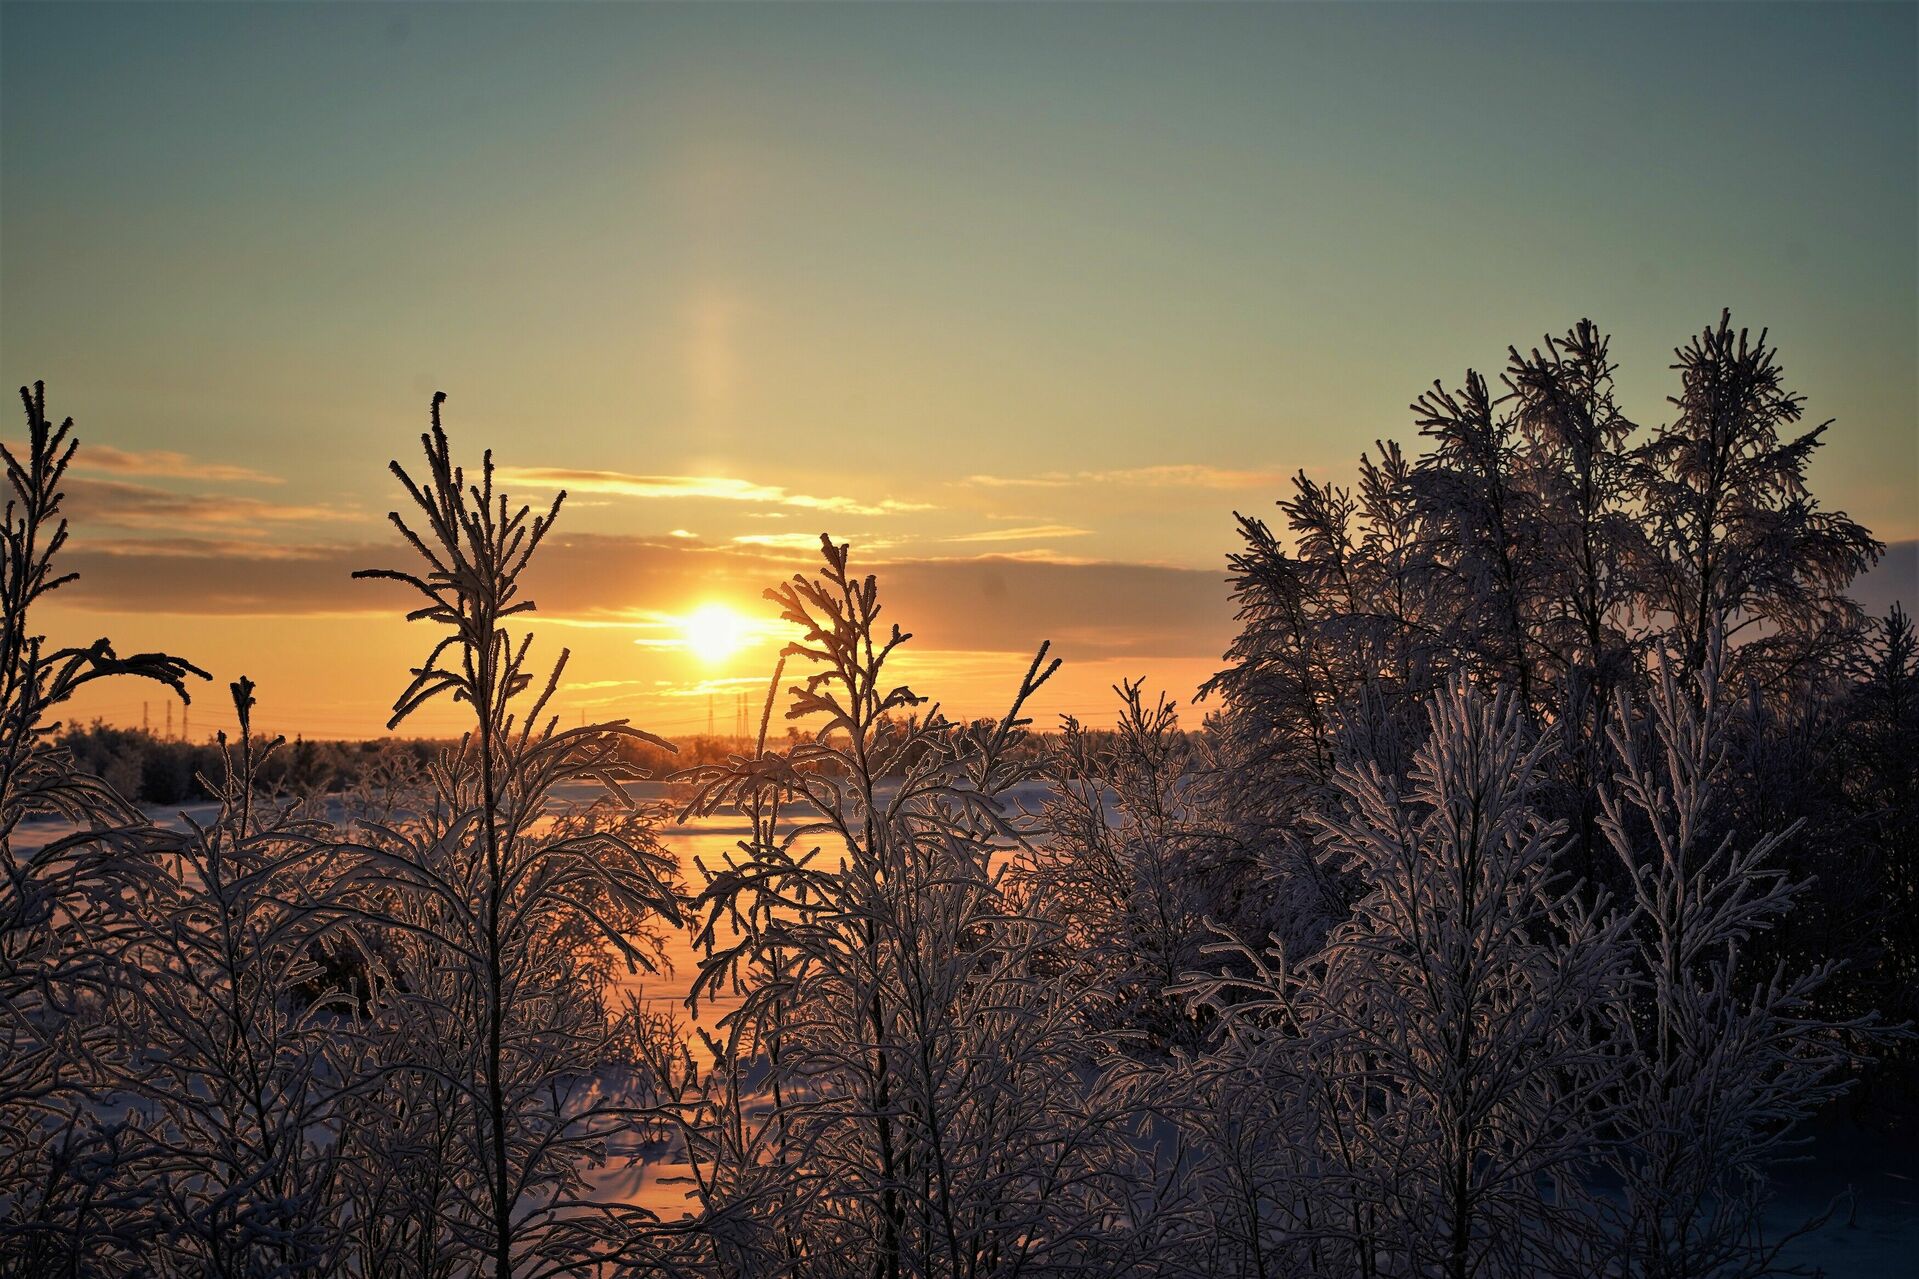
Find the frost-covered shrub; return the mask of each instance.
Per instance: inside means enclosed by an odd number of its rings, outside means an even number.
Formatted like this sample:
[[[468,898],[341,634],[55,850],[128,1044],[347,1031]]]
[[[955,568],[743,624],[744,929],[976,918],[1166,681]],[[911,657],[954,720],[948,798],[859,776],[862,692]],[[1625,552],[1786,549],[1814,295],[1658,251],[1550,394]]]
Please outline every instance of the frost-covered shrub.
[[[76,448],[70,418],[55,427],[46,415],[44,386],[22,389],[29,435],[21,449],[2,446],[9,490],[0,535],[0,1274],[38,1275],[83,1272],[132,1254],[142,1241],[144,1196],[120,1175],[139,1139],[126,1123],[95,1108],[94,1099],[124,1068],[123,1039],[103,1014],[117,980],[129,909],[155,880],[149,824],[116,788],[80,769],[54,739],[57,709],[80,688],[102,678],[127,674],[159,681],[186,699],[186,676],[206,674],[178,659],[155,653],[119,658],[105,638],[85,647],[52,647],[34,630],[36,606],[72,578],[55,567],[67,537],[60,485]],[[37,817],[57,820],[64,827],[36,841],[22,824]]]
[[[621,721],[562,730],[547,709],[566,663],[565,651],[539,686],[528,664],[530,637],[509,635],[510,618],[532,608],[518,581],[560,508],[564,493],[538,518],[495,490],[490,452],[472,486],[452,460],[435,396],[423,485],[396,463],[391,468],[418,509],[421,532],[396,512],[392,521],[424,563],[415,571],[369,570],[359,576],[397,580],[420,597],[410,616],[445,629],[395,704],[390,726],[446,694],[472,711],[471,729],[432,763],[427,811],[364,823],[368,836],[342,853],[357,859],[345,885],[365,900],[364,916],[389,939],[370,1029],[379,1041],[375,1065],[392,1125],[375,1112],[354,1117],[360,1160],[378,1163],[395,1137],[402,1144],[391,1180],[360,1181],[359,1229],[368,1260],[389,1258],[432,1274],[441,1257],[509,1279],[607,1253],[638,1259],[646,1250],[644,1213],[609,1214],[580,1202],[585,1166],[607,1159],[610,1140],[658,1116],[623,1091],[618,1071],[624,1032],[607,996],[614,965],[651,966],[645,937],[656,922],[680,919],[671,865],[652,838],[650,813],[636,808],[622,783],[642,776],[620,753],[627,740],[667,745]],[[556,791],[574,781],[598,783],[608,806],[553,822]],[[378,1236],[382,1186],[400,1197],[389,1209],[404,1225],[390,1237]]]
[[[1595,921],[1552,870],[1562,828],[1534,808],[1545,747],[1530,736],[1512,700],[1456,681],[1429,704],[1430,733],[1403,788],[1373,765],[1346,765],[1334,775],[1341,806],[1319,820],[1321,854],[1365,886],[1350,918],[1335,927],[1319,951],[1290,968],[1285,953],[1226,948],[1252,974],[1195,981],[1192,989],[1224,1026],[1221,1056],[1249,1077],[1271,1081],[1274,1147],[1263,1152],[1275,1207],[1262,1220],[1286,1224],[1284,1233],[1259,1244],[1311,1273],[1375,1275],[1519,1275],[1591,1273],[1586,1182],[1597,1138],[1596,1080],[1604,1065],[1592,1027],[1621,975],[1620,924]],[[1216,1164],[1236,1158],[1230,1146],[1210,1156]]]
[[[1011,751],[1026,724],[1020,709],[1054,668],[1037,657],[1003,718],[970,726],[918,712],[919,696],[886,682],[886,661],[908,635],[881,627],[877,582],[851,574],[847,548],[823,538],[824,569],[768,592],[801,635],[785,653],[815,667],[787,692],[789,718],[817,717],[814,735],[786,751],[765,750],[691,771],[693,814],[734,806],[754,815],[753,834],[721,865],[703,866],[700,994],[739,991],[743,1002],[723,1019],[718,1051],[741,1099],[724,1124],[754,1137],[714,1143],[708,1157],[748,1163],[711,1174],[710,1185],[738,1197],[713,1206],[748,1220],[759,1255],[803,1275],[948,1276],[1127,1272],[1136,1143],[1127,1139],[1125,1106],[1091,1096],[1069,991],[1042,966],[1046,927],[1008,908],[1002,864],[1023,830],[1005,795],[1034,768]]]
[[[1607,1213],[1618,1273],[1655,1279],[1757,1275],[1770,1269],[1782,1240],[1764,1238],[1760,1217],[1768,1196],[1769,1168],[1790,1151],[1795,1127],[1843,1089],[1864,1023],[1832,1021],[1817,998],[1835,968],[1830,961],[1794,971],[1779,961],[1754,960],[1762,936],[1780,923],[1803,885],[1790,880],[1779,865],[1793,827],[1745,840],[1723,801],[1727,717],[1719,682],[1721,636],[1713,636],[1697,675],[1683,679],[1684,656],[1670,656],[1641,715],[1622,697],[1612,733],[1621,763],[1616,790],[1604,792],[1604,829],[1632,885],[1632,980],[1609,1006],[1618,1071],[1605,1164],[1624,1189]]]
[[[1869,631],[1844,591],[1880,546],[1806,487],[1823,426],[1804,433],[1772,348],[1722,320],[1679,351],[1675,420],[1643,434],[1618,409],[1606,337],[1589,323],[1414,403],[1421,454],[1381,441],[1351,488],[1298,476],[1283,507],[1290,547],[1254,518],[1232,563],[1241,625],[1199,732],[1125,683],[1115,731],[1066,722],[1056,746],[1028,739],[1025,706],[1051,673],[1043,647],[1001,719],[957,724],[886,675],[904,633],[882,625],[877,584],[823,538],[823,567],[769,592],[800,637],[782,656],[756,743],[696,738],[673,793],[691,817],[736,811],[750,831],[724,863],[698,867],[696,1006],[730,1005],[703,1050],[617,989],[622,972],[649,968],[686,905],[653,808],[624,786],[663,767],[671,746],[618,722],[563,731],[549,710],[563,667],[532,669],[519,582],[560,507],[538,517],[454,467],[435,401],[423,482],[393,467],[419,514],[394,521],[422,563],[394,573],[441,635],[397,701],[390,727],[444,694],[472,715],[458,742],[256,749],[245,682],[231,751],[98,726],[54,736],[57,707],[92,679],[139,674],[180,691],[194,668],[168,656],[47,646],[28,615],[63,579],[59,486],[73,446],[32,391],[0,552],[0,1274],[225,1274],[923,1277],[1748,1275],[1775,1256],[1757,1230],[1769,1166],[1850,1069],[1868,1006],[1911,1000],[1919,651],[1900,612]],[[697,1217],[668,1223],[635,1206],[587,1202],[595,1164],[665,1157],[686,1168]],[[216,817],[160,831],[132,802],[213,799]],[[1043,771],[1054,789],[1040,810],[1020,806]],[[605,798],[569,808],[574,783],[596,783]],[[774,703],[796,724],[769,747]]]
[[[1149,708],[1136,681],[1117,686],[1121,713],[1112,731],[1093,731],[1067,716],[1049,762],[1051,793],[1042,813],[1044,833],[1014,874],[1025,907],[1058,925],[1061,947],[1089,982],[1078,994],[1095,1025],[1148,1031],[1156,1040],[1195,1043],[1200,1033],[1171,989],[1201,962],[1210,920],[1242,925],[1252,911],[1264,925],[1271,900],[1258,879],[1258,867],[1205,800],[1202,749],[1180,730],[1176,709],[1162,696]]]
[[[342,1259],[336,1213],[340,1107],[358,1071],[360,1031],[350,993],[318,984],[317,957],[350,923],[337,901],[338,863],[328,855],[332,829],[293,802],[277,800],[259,789],[260,763],[282,744],[257,740],[251,733],[252,684],[244,678],[232,686],[241,736],[236,748],[220,738],[225,773],[205,783],[220,799],[211,822],[189,821],[184,835],[154,837],[164,871],[148,885],[128,930],[109,1018],[124,1041],[125,1071],[103,1100],[137,1106],[144,1145],[135,1170],[151,1195],[154,1236],[145,1264],[166,1275],[323,1274],[339,1270]]]

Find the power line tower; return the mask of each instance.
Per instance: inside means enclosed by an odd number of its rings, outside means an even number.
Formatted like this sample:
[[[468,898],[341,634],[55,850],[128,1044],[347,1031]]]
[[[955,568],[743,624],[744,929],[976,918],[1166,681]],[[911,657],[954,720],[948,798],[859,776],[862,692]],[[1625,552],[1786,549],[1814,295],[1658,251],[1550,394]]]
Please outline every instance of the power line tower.
[[[173,707],[170,701],[166,705],[167,709],[166,722],[166,738],[170,740],[174,737],[173,730]]]
[[[707,724],[706,733],[709,738],[715,735],[713,694],[710,690],[707,699]]]
[[[142,707],[142,718],[141,730],[144,736],[150,733],[149,724],[149,703],[143,700]]]

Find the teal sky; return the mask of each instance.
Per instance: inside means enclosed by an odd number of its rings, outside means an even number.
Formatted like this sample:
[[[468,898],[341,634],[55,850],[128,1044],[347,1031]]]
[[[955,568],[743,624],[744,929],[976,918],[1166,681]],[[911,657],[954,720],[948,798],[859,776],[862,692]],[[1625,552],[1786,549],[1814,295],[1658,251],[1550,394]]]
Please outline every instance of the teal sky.
[[[994,553],[1214,571],[1232,542],[1232,508],[1269,510],[1287,471],[1341,476],[1376,435],[1411,436],[1404,405],[1425,386],[1590,316],[1612,331],[1629,409],[1660,420],[1672,347],[1730,305],[1737,321],[1770,326],[1813,419],[1839,419],[1814,474],[1819,494],[1892,540],[1919,534],[1919,104],[1915,5],[729,6],[7,5],[0,9],[0,372],[14,384],[41,377],[90,442],[181,462],[131,461],[89,495],[100,555],[134,556],[151,539],[177,541],[181,594],[257,561],[380,542],[387,457],[412,445],[431,389],[446,389],[456,438],[521,468],[738,481],[755,495],[662,495],[605,480],[570,517],[572,529],[705,553],[768,554],[824,525],[897,560],[959,559]],[[1166,663],[1178,685],[1228,629],[1200,602],[1141,639],[1088,641],[1088,662]],[[259,591],[232,611],[269,618],[353,611],[339,600]],[[611,607],[675,608],[640,585]],[[951,651],[999,651],[955,623]]]

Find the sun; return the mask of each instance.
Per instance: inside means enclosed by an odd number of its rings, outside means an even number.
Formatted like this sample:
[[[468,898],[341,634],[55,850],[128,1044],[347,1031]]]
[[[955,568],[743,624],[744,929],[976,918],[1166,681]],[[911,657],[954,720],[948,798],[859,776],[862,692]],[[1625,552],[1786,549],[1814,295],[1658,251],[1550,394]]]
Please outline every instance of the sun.
[[[717,663],[730,657],[748,644],[751,638],[751,627],[747,620],[724,604],[709,601],[681,619],[682,647],[706,663]]]

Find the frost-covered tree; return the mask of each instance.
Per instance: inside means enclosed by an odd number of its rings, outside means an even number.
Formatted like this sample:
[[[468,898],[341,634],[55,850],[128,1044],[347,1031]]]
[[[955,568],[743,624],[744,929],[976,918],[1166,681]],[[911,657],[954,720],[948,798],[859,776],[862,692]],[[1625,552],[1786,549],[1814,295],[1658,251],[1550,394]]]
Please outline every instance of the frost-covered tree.
[[[1319,797],[1338,760],[1343,711],[1370,695],[1383,724],[1417,728],[1420,704],[1443,676],[1442,640],[1450,594],[1425,544],[1413,465],[1394,442],[1381,441],[1378,462],[1362,455],[1358,491],[1296,475],[1293,495],[1279,503],[1295,545],[1290,553],[1262,520],[1239,515],[1245,550],[1229,557],[1241,631],[1227,654],[1228,665],[1203,690],[1222,699],[1224,741],[1233,758],[1236,805],[1269,825],[1288,826]]]
[[[1600,1060],[1590,1026],[1620,976],[1619,924],[1597,920],[1553,869],[1562,828],[1535,808],[1546,741],[1533,740],[1512,694],[1484,695],[1457,678],[1429,704],[1430,732],[1403,787],[1371,762],[1348,763],[1335,776],[1341,806],[1319,818],[1321,855],[1358,879],[1365,891],[1315,956],[1289,969],[1283,950],[1263,956],[1235,948],[1252,973],[1197,982],[1193,990],[1223,1020],[1229,1051],[1257,1063],[1311,1113],[1310,1175],[1289,1215],[1308,1269],[1323,1274],[1480,1276],[1590,1273],[1585,1180],[1597,1136],[1593,1089]]]
[[[785,1172],[780,1187],[754,1187],[737,1172],[713,1180],[760,1196],[735,1208],[756,1221],[761,1251],[801,1275],[946,1276],[1126,1272],[1125,1236],[1111,1227],[1130,1218],[1132,1148],[1121,1129],[1124,1108],[1088,1095],[1069,984],[1051,980],[1044,926],[1009,909],[1002,874],[1023,827],[1006,796],[1036,765],[1013,751],[1026,726],[1022,706],[1053,670],[1040,651],[1001,719],[960,725],[887,679],[886,662],[910,636],[882,625],[877,580],[852,574],[847,547],[822,538],[823,568],[767,592],[800,635],[784,652],[814,668],[788,691],[787,716],[816,724],[811,737],[784,751],[758,753],[690,771],[693,815],[734,807],[765,815],[722,865],[702,866],[702,967],[695,996],[737,991],[742,1002],[722,1020],[721,1057],[756,1091],[763,1122],[756,1158]]]
[[[259,792],[260,765],[282,744],[252,734],[253,685],[244,678],[231,686],[241,735],[236,746],[219,737],[225,775],[206,781],[220,798],[210,823],[188,820],[184,836],[156,839],[165,871],[149,888],[130,927],[109,1016],[124,1041],[125,1071],[107,1101],[130,1100],[140,1116],[141,1154],[136,1173],[151,1191],[155,1238],[144,1262],[160,1275],[330,1275],[343,1264],[336,1210],[340,1105],[355,1079],[359,1033],[352,996],[324,981],[318,959],[349,921],[334,899],[338,869],[327,854],[332,829],[302,806]]]
[[[1578,685],[1557,699],[1566,708],[1597,700],[1601,718],[1610,712],[1610,695],[1631,655],[1631,616],[1645,540],[1630,508],[1636,474],[1628,444],[1637,429],[1618,406],[1608,339],[1590,320],[1583,320],[1561,337],[1547,336],[1542,345],[1523,354],[1513,347],[1504,377],[1522,440],[1523,485],[1534,497],[1539,570],[1536,640],[1544,672],[1555,682]]]
[[[1196,1032],[1172,988],[1200,963],[1209,919],[1263,932],[1289,929],[1272,917],[1290,903],[1284,895],[1265,892],[1252,859],[1205,802],[1199,749],[1180,728],[1176,709],[1162,696],[1148,706],[1139,681],[1116,686],[1121,709],[1113,730],[1093,731],[1068,715],[1051,754],[1052,791],[1043,811],[1044,835],[1017,873],[1017,886],[1029,909],[1058,924],[1061,944],[1093,979],[1082,995],[1095,1022],[1151,1031],[1157,1038],[1190,1040]]]
[[[1728,708],[1721,702],[1721,633],[1712,633],[1696,674],[1682,652],[1668,655],[1642,713],[1621,697],[1612,736],[1621,762],[1617,787],[1603,793],[1605,833],[1630,876],[1633,979],[1610,1005],[1619,1078],[1608,1116],[1607,1166],[1624,1188],[1606,1215],[1614,1239],[1610,1264],[1620,1274],[1658,1279],[1720,1279],[1768,1272],[1781,1240],[1766,1240],[1760,1226],[1771,1166],[1791,1149],[1795,1126],[1845,1088],[1841,1072],[1854,1057],[1848,1037],[1866,1028],[1862,1022],[1835,1023],[1822,1011],[1818,996],[1834,969],[1829,961],[1792,971],[1782,962],[1753,959],[1763,934],[1779,925],[1801,888],[1781,871],[1781,851],[1797,832],[1790,828],[1745,840],[1723,800]]]
[[[1538,553],[1532,635],[1541,722],[1559,741],[1549,765],[1559,790],[1550,806],[1569,820],[1574,868],[1589,880],[1607,868],[1598,827],[1597,791],[1611,767],[1606,732],[1614,692],[1633,682],[1639,596],[1647,543],[1632,509],[1638,472],[1630,443],[1636,429],[1617,404],[1608,338],[1584,319],[1570,331],[1522,354],[1514,347],[1504,377],[1522,446],[1523,484],[1533,499],[1532,516]]]
[[[1639,512],[1650,528],[1645,607],[1659,615],[1688,677],[1703,669],[1716,630],[1741,643],[1729,650],[1722,676],[1740,684],[1748,675],[1777,682],[1832,663],[1862,620],[1857,605],[1844,593],[1854,577],[1877,559],[1884,547],[1843,513],[1823,511],[1807,486],[1806,469],[1831,422],[1792,437],[1785,434],[1803,418],[1803,397],[1785,388],[1783,369],[1765,331],[1734,330],[1727,313],[1674,353],[1681,380],[1674,421],[1657,429],[1640,450]]]
[[[1606,725],[1614,693],[1645,686],[1645,653],[1665,641],[1697,670],[1707,635],[1719,626],[1738,641],[1723,676],[1743,694],[1756,681],[1776,723],[1806,725],[1857,647],[1862,619],[1845,593],[1852,579],[1882,548],[1844,513],[1823,511],[1807,486],[1806,468],[1827,427],[1789,436],[1803,412],[1762,332],[1756,339],[1722,319],[1676,353],[1681,386],[1672,422],[1641,433],[1619,409],[1607,336],[1588,320],[1524,353],[1513,347],[1497,384],[1470,370],[1456,391],[1437,383],[1411,406],[1428,448],[1410,462],[1382,443],[1377,464],[1363,457],[1357,490],[1299,477],[1282,503],[1293,544],[1287,547],[1260,521],[1240,517],[1246,549],[1230,558],[1242,629],[1207,692],[1218,697],[1221,741],[1237,762],[1220,789],[1228,811],[1278,858],[1304,812],[1322,808],[1338,735],[1361,728],[1375,740],[1369,751],[1389,773],[1404,773],[1407,744],[1419,736],[1410,712],[1454,670],[1510,688],[1533,725],[1560,738],[1543,807],[1570,824],[1570,867],[1595,883],[1613,874],[1593,796],[1614,767]]]
[[[606,1217],[580,1201],[584,1166],[607,1158],[608,1142],[633,1125],[658,1119],[647,1104],[629,1104],[600,1067],[618,1059],[623,1033],[606,998],[614,966],[650,967],[646,934],[656,921],[679,922],[672,867],[622,783],[644,775],[621,752],[627,741],[671,747],[622,721],[563,729],[548,709],[567,660],[564,651],[535,694],[529,635],[510,635],[510,619],[534,607],[520,592],[520,577],[561,508],[563,493],[541,517],[496,491],[491,453],[472,485],[453,461],[435,395],[422,484],[396,462],[391,469],[418,510],[418,532],[396,511],[391,521],[423,562],[414,571],[368,570],[357,575],[399,581],[421,597],[410,617],[445,629],[396,702],[390,728],[442,695],[471,711],[470,728],[431,768],[433,804],[408,823],[370,823],[350,884],[391,939],[393,959],[381,977],[375,1028],[389,1044],[378,1070],[395,1081],[396,1130],[437,1146],[445,1165],[414,1170],[404,1189],[437,1196],[432,1206],[406,1205],[432,1240],[414,1240],[431,1257],[454,1253],[502,1279],[575,1269],[607,1239]],[[586,819],[554,824],[560,790],[575,782],[599,786],[609,806]],[[645,1252],[644,1221],[628,1212],[618,1254],[635,1258]],[[422,1130],[418,1108],[433,1116]]]
[[[74,578],[55,567],[68,536],[60,486],[77,447],[70,418],[55,426],[47,416],[43,384],[21,389],[28,435],[20,448],[0,445],[9,489],[0,534],[0,1274],[74,1274],[98,1266],[108,1254],[130,1252],[141,1242],[141,1194],[115,1177],[133,1142],[125,1125],[93,1109],[92,1100],[117,1071],[122,1040],[101,1012],[110,999],[130,906],[154,879],[149,822],[128,800],[104,781],[81,771],[54,740],[58,711],[81,687],[119,674],[154,679],[187,699],[186,678],[206,674],[182,660],[155,653],[119,658],[105,638],[83,647],[56,647],[35,631],[37,606]],[[22,825],[36,818],[57,822],[45,838],[35,839]]]
[[[1411,404],[1417,427],[1434,443],[1415,466],[1419,513],[1430,557],[1454,586],[1459,605],[1450,614],[1449,647],[1464,668],[1513,691],[1522,713],[1531,714],[1536,703],[1540,585],[1544,567],[1541,499],[1525,472],[1524,440],[1516,416],[1479,373],[1468,369],[1463,386],[1449,393],[1439,381]]]
[[[1332,802],[1332,776],[1351,738],[1364,738],[1369,753],[1395,774],[1404,772],[1421,731],[1423,699],[1444,679],[1451,588],[1425,546],[1412,465],[1395,443],[1380,442],[1378,462],[1362,456],[1358,491],[1296,475],[1293,496],[1279,502],[1295,545],[1289,552],[1262,520],[1238,516],[1246,548],[1229,559],[1241,630],[1226,655],[1228,665],[1201,689],[1222,707],[1208,727],[1217,740],[1217,765],[1201,773],[1214,819],[1227,822],[1255,860],[1265,892],[1285,905],[1287,944],[1310,948],[1349,907],[1351,887],[1313,855],[1311,817]]]

